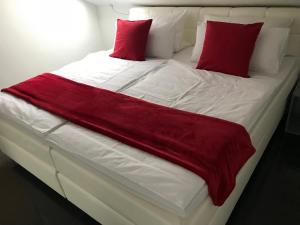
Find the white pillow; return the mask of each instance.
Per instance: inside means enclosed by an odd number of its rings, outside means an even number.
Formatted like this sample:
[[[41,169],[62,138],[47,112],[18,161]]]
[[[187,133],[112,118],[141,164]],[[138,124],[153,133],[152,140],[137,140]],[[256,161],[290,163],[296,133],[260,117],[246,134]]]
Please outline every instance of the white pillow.
[[[221,17],[205,16],[204,21],[197,26],[196,42],[192,54],[191,61],[198,62],[199,59],[202,52],[205,37],[206,25],[206,21],[214,21],[227,22],[245,24],[261,22],[264,22],[264,24],[256,42],[256,46],[264,46],[265,44],[259,42],[268,42],[275,43],[275,40],[267,40],[266,36],[267,37],[272,39],[272,36],[268,35],[265,35],[265,38],[260,38],[261,35],[265,30],[276,27],[284,27],[289,28],[293,20],[288,18],[266,18],[232,17]],[[274,70],[260,70],[258,71],[252,69],[254,68],[266,68],[266,66],[256,65],[258,62],[258,60],[254,60],[255,63],[250,64],[250,70],[258,72],[274,73]],[[263,56],[258,56],[263,51],[257,51],[255,58],[262,58]],[[268,50],[269,54],[264,54],[264,56],[269,56],[272,50]],[[277,39],[277,42],[285,41]],[[284,47],[280,49],[284,52]],[[286,29],[285,31],[281,31],[286,34]],[[275,52],[275,48],[273,54],[276,55]],[[284,34],[280,36],[283,38]],[[278,59],[281,63],[282,57],[280,60]],[[253,50],[255,51],[257,47]],[[274,44],[273,47],[274,49]]]
[[[185,12],[187,11],[183,10],[185,11],[179,12],[174,14],[175,17],[178,17],[176,25],[175,39],[174,48],[174,52],[178,52],[179,51],[186,47],[190,46],[193,44],[186,42],[188,41],[184,41],[183,37],[185,21]]]
[[[262,30],[256,42],[255,48],[251,57],[249,69],[250,71],[267,73],[268,74],[272,74],[277,73],[284,57],[286,47],[288,40],[290,28],[271,28]]]
[[[145,52],[146,57],[154,57],[163,58],[167,59],[172,58],[174,50],[175,38],[174,40],[175,34],[175,27],[174,23],[169,21],[160,19],[161,20],[153,20],[149,33],[148,38],[146,49],[146,54]]]
[[[130,14],[130,20],[153,19],[153,21],[149,33],[148,41],[146,49],[146,56],[150,57],[167,58],[172,58],[173,52],[178,51],[187,46],[187,44],[183,41],[184,23],[185,10],[178,12],[172,13],[162,16],[156,16],[152,17],[149,15],[138,15]]]
[[[196,36],[196,41],[193,50],[191,58],[192,63],[193,62],[198,62],[202,53],[205,37],[206,26],[206,22],[202,22],[197,25]]]

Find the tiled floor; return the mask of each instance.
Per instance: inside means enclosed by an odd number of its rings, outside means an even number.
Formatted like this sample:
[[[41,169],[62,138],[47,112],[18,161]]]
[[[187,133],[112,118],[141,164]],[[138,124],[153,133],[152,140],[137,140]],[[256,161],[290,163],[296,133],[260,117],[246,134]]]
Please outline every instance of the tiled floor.
[[[281,125],[277,131],[245,190],[229,220],[227,225],[300,225],[300,137],[285,134]],[[97,223],[83,212],[46,186],[36,178],[16,164],[0,154],[0,225],[60,225],[64,224],[71,225],[96,225]]]

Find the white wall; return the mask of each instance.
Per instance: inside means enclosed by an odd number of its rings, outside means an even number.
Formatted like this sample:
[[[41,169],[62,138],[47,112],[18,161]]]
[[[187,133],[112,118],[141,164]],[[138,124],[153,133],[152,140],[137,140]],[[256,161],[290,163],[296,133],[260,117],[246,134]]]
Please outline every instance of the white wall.
[[[115,34],[116,30],[116,22],[117,18],[126,19],[128,18],[129,8],[131,7],[119,5],[114,7],[117,7],[114,9],[110,6],[99,6],[98,9],[99,20],[100,28],[102,32],[102,35],[103,45],[105,49],[109,49],[113,47]]]
[[[300,4],[299,0],[247,0],[249,1],[241,0],[87,0],[87,1],[100,5],[112,3],[112,2],[120,4],[142,5],[145,6],[255,6],[300,6]]]
[[[46,71],[51,71],[57,69],[65,64],[79,59],[86,55],[87,53],[100,50],[103,46],[99,24],[97,7],[91,4],[81,0],[0,0],[0,88],[6,87]]]

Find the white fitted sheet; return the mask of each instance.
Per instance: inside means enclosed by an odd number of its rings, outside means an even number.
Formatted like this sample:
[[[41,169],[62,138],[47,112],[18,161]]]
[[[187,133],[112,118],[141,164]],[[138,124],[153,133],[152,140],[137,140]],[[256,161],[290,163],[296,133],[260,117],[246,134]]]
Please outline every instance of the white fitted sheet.
[[[264,108],[270,103],[272,97],[284,82],[295,65],[295,58],[286,58],[279,73],[274,76],[267,76],[256,74],[251,74],[252,78],[248,79],[212,72],[195,70],[187,63],[181,63],[175,60],[171,60],[167,63],[146,75],[132,86],[121,91],[122,93],[163,105],[229,120],[243,125],[250,132],[252,126],[262,113]],[[207,187],[202,178],[183,168],[154,156],[78,126],[68,123],[48,135],[47,139],[54,148],[65,150],[88,164],[99,172],[122,184],[128,190],[137,194],[141,197],[177,215],[184,217],[189,214],[207,198]]]

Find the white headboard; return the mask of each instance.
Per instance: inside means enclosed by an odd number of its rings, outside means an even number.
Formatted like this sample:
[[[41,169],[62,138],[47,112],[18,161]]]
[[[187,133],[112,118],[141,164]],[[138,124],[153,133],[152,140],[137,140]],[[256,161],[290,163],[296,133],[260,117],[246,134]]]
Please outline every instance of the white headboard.
[[[176,12],[186,10],[185,27],[184,39],[190,42],[194,43],[196,34],[196,30],[197,22],[202,20],[204,15],[226,16],[233,17],[239,17],[243,16],[248,17],[284,17],[293,18],[293,22],[291,30],[289,43],[287,55],[295,56],[300,57],[300,7],[136,7],[131,9],[130,10],[130,17],[136,19],[143,18],[147,17],[154,18],[158,16]]]

